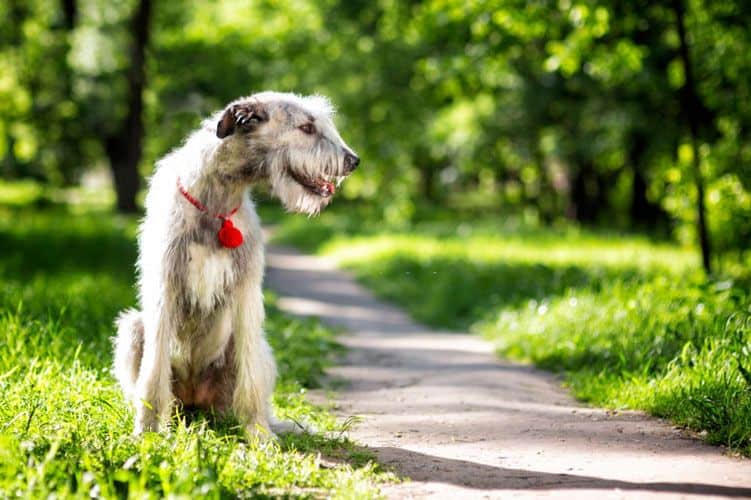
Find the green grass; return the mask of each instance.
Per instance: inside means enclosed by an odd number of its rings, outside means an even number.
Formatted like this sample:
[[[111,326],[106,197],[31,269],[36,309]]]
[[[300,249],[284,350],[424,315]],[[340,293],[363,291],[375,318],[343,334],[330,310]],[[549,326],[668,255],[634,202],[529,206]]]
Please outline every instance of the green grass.
[[[280,379],[274,400],[280,416],[314,423],[325,435],[284,436],[279,442],[248,439],[233,420],[199,417],[188,423],[183,417],[177,417],[169,435],[148,434],[141,438],[131,438],[133,418],[110,373],[112,322],[118,310],[134,304],[135,220],[104,213],[71,213],[62,209],[5,208],[0,208],[0,434],[0,497],[136,497],[226,498],[256,496],[283,496],[363,498],[378,496],[378,483],[392,477],[379,471],[368,455],[343,436],[346,426],[339,425],[325,409],[314,407],[303,400],[306,388],[315,387],[324,367],[338,351],[333,332],[315,321],[301,321],[286,316],[273,307],[273,297],[269,297],[267,329],[278,359]]]
[[[425,222],[401,229],[379,227],[353,210],[326,213],[312,223],[284,219],[277,232],[277,240],[332,256],[378,294],[406,308],[414,317],[430,325],[475,331],[496,343],[499,353],[561,373],[577,397],[599,406],[642,409],[704,433],[708,440],[751,455],[751,298],[748,280],[739,275],[707,282],[698,268],[698,256],[691,250],[637,236],[597,233],[570,227],[543,230],[514,227],[513,221],[499,222],[486,220]]]

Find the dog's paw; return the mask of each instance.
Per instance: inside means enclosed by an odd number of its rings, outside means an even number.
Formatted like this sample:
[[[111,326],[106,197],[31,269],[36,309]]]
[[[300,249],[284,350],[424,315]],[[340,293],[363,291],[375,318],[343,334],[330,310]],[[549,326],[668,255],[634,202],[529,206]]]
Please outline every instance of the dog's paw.
[[[136,419],[133,432],[133,436],[137,437],[142,435],[147,432],[160,432],[160,426],[158,420],[144,419]]]
[[[165,414],[155,410],[151,404],[142,399],[136,404],[133,435],[138,436],[148,432],[159,433],[157,432],[168,433],[170,429],[169,422]]]
[[[245,425],[245,430],[249,438],[260,442],[264,442],[272,440],[275,441],[278,439],[271,426],[266,423],[256,422]]]

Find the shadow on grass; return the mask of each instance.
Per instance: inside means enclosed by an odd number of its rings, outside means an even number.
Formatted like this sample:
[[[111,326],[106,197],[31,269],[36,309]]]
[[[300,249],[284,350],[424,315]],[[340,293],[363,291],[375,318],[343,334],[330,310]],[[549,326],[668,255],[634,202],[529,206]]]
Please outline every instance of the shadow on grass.
[[[19,211],[11,211],[12,223],[0,225],[0,246],[2,253],[0,260],[0,274],[9,279],[26,279],[41,274],[53,276],[78,272],[92,273],[105,272],[120,279],[133,279],[136,248],[134,237],[128,226],[131,222],[112,214],[86,215],[74,215],[61,210],[46,212]]]

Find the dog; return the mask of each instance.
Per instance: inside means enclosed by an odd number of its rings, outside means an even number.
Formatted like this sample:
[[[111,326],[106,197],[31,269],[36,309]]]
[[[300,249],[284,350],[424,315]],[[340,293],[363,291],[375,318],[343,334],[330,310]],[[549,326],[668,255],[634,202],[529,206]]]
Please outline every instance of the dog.
[[[274,418],[270,401],[277,373],[272,351],[263,332],[264,312],[262,285],[264,266],[264,246],[260,222],[249,192],[252,185],[265,182],[287,210],[313,216],[329,204],[338,186],[359,165],[359,157],[346,145],[332,121],[334,110],[327,98],[275,92],[262,92],[236,100],[206,120],[182,145],[157,162],[145,202],[146,213],[139,227],[138,294],[140,308],[123,311],[116,320],[113,371],[125,395],[135,406],[134,434],[164,429],[174,400],[188,408],[204,409],[223,414],[234,414],[251,433],[283,431],[286,427]]]

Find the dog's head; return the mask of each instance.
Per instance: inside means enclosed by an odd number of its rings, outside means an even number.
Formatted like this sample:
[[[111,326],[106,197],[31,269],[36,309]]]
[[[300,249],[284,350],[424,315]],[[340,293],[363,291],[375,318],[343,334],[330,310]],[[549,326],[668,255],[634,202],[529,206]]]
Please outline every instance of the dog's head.
[[[359,165],[359,158],[343,141],[332,121],[334,110],[327,98],[316,96],[304,97],[286,93],[264,92],[234,102],[225,109],[217,125],[216,133],[219,138],[229,138],[242,141],[242,148],[247,151],[247,162],[240,166],[238,172],[232,172],[233,176],[253,180],[265,179],[269,181],[273,192],[288,210],[310,214],[316,214],[330,202],[338,186]]]

